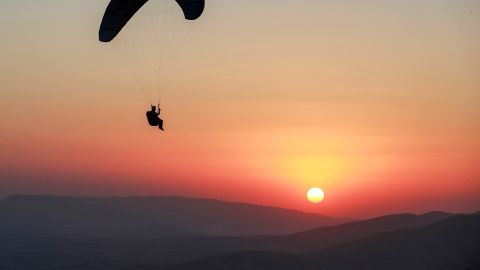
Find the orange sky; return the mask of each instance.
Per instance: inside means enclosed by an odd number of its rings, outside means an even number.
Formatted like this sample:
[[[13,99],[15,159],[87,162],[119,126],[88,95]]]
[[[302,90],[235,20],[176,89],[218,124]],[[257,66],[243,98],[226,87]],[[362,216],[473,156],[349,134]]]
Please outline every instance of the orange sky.
[[[176,73],[163,101],[163,112],[167,131],[164,135],[146,126],[144,111],[148,105],[128,67],[116,50],[97,41],[98,24],[108,1],[47,0],[48,4],[30,0],[0,3],[0,116],[0,196],[16,193],[36,193],[82,195],[181,195],[266,204],[340,216],[362,217],[395,212],[420,212],[432,210],[480,211],[480,78],[477,73],[480,68],[480,2],[471,0],[447,0],[397,1],[387,4],[378,0],[358,1],[267,1],[245,0],[240,4],[233,1],[209,0],[205,14],[193,27],[179,69],[186,73]],[[321,205],[310,205],[305,198],[305,193],[312,185],[325,189],[326,199]]]

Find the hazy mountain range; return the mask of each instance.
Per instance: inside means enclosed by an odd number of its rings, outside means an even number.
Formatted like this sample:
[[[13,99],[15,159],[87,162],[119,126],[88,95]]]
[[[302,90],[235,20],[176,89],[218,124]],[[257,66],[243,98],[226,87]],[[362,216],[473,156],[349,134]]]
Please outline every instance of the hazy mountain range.
[[[226,235],[230,236],[247,235],[287,234],[328,225],[332,225],[344,223],[350,220],[325,216],[293,210],[239,203],[230,203],[208,199],[198,199],[178,197],[138,197],[116,198],[93,198],[50,196],[34,196],[14,195],[0,201],[0,232],[7,233],[30,233],[61,236],[74,234],[78,235],[103,236],[107,234],[113,236],[128,236],[169,237],[183,235]]]
[[[356,269],[375,270],[391,269],[395,270],[406,269],[414,270],[419,269],[480,269],[480,215],[457,215],[429,225],[413,228],[396,230],[378,234],[345,243],[328,249],[324,249],[297,255],[286,253],[260,251],[256,252],[250,251],[210,257],[196,260],[170,267],[130,268],[134,269],[158,269],[181,270],[185,269],[210,270],[246,270],[255,269],[298,270],[311,270],[315,269],[344,270]]]
[[[480,218],[479,214],[457,215],[440,212],[433,212],[421,215],[405,214],[390,215],[366,220],[354,221],[284,209],[246,204],[229,203],[213,200],[170,197],[91,198],[47,196],[27,196],[15,195],[0,201],[0,269],[40,270],[59,269],[145,270],[184,269],[240,270],[297,269],[301,270],[322,269],[480,269]]]

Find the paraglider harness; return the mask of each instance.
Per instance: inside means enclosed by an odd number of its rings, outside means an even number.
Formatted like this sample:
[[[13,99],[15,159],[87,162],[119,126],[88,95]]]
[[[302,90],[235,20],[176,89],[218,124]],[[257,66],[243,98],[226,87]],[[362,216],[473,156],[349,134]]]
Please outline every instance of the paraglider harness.
[[[163,130],[163,120],[159,117],[161,109],[160,108],[158,104],[157,106],[151,105],[151,110],[146,113],[147,119],[150,126],[158,126],[159,128],[159,129]],[[158,111],[157,113],[157,109],[158,107]]]

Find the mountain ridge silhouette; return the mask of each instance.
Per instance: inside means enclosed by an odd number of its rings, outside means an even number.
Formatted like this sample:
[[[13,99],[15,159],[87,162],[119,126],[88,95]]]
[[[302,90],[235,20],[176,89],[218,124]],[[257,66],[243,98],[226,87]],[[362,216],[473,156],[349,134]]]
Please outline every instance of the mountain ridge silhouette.
[[[108,227],[112,229],[129,223],[151,231],[150,237],[157,233],[159,237],[181,234],[231,236],[249,235],[284,234],[302,231],[311,228],[344,223],[351,220],[281,208],[242,203],[223,202],[219,200],[192,198],[173,196],[101,197],[80,197],[41,195],[11,195],[0,201],[0,218],[7,221],[0,224],[0,229],[4,231],[15,231],[28,233],[29,229],[39,234],[42,221],[51,235],[53,228],[49,229],[51,225],[58,225],[57,232],[67,228],[74,234],[76,222],[83,224],[77,228],[80,232],[86,228],[94,231],[96,220],[101,229]],[[34,229],[28,220],[38,220]],[[163,228],[165,232],[155,231],[154,227]],[[108,219],[116,220],[109,224]],[[120,231],[127,228],[119,228]]]

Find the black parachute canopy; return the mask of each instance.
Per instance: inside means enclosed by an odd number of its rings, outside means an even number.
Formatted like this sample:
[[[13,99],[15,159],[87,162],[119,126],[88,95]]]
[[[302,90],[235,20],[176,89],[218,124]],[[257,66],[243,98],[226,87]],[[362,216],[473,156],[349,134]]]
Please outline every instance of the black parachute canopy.
[[[113,40],[128,22],[148,0],[111,0],[107,8],[103,17],[99,32],[99,40],[102,42],[109,42]],[[186,20],[196,20],[202,15],[205,5],[205,0],[175,0],[183,11]]]

